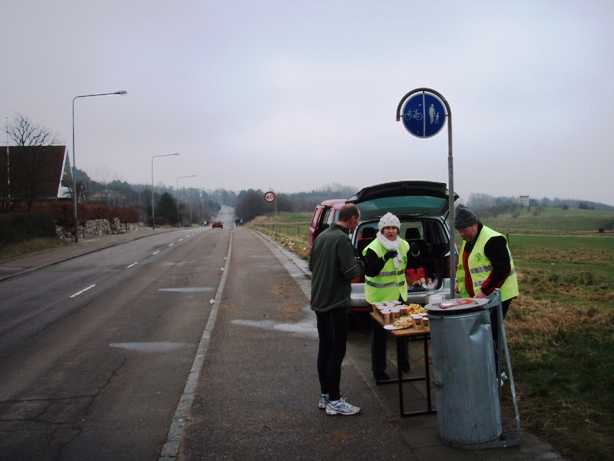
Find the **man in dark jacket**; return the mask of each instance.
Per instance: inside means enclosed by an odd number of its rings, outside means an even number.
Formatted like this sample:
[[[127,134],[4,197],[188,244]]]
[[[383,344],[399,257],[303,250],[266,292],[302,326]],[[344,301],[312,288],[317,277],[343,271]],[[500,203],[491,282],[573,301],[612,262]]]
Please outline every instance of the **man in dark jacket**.
[[[330,226],[315,239],[310,257],[309,267],[312,273],[311,296],[311,308],[316,313],[319,342],[317,365],[321,391],[319,408],[326,409],[327,415],[353,415],[359,412],[360,408],[350,404],[340,395],[341,364],[345,355],[348,330],[348,309],[351,291],[351,280],[363,274],[363,263],[354,257],[354,250],[348,233],[356,229],[361,214],[355,204],[345,204],[340,211],[338,222]]]

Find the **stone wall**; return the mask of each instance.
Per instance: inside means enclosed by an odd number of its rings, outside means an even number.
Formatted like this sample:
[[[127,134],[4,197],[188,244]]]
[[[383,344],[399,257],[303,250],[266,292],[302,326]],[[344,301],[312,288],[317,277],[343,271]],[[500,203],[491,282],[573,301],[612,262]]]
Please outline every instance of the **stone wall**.
[[[142,222],[136,223],[127,223],[123,224],[116,218],[108,219],[103,219],[82,221],[78,228],[79,238],[93,238],[113,234],[121,234],[136,231],[143,230],[145,227]],[[56,234],[63,239],[72,239],[73,229],[71,228],[56,227]]]

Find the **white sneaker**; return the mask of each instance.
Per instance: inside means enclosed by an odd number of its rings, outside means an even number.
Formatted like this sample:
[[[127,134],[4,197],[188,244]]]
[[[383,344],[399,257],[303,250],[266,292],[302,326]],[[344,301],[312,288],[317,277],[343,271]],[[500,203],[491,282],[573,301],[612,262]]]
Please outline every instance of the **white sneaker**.
[[[329,394],[322,394],[319,399],[318,407],[321,409],[326,409],[327,405],[329,402]]]
[[[341,397],[339,401],[329,401],[326,407],[326,411],[327,415],[338,415],[336,414],[345,415],[354,415],[360,412],[361,408],[350,404],[346,402],[345,398]]]

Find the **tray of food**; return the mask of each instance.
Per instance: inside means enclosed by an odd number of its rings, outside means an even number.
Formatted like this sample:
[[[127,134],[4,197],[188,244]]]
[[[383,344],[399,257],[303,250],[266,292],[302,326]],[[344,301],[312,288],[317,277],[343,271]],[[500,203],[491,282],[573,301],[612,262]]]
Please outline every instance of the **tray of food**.
[[[414,327],[414,321],[411,316],[401,316],[391,324],[384,325],[384,328],[388,330],[397,330],[410,328]]]

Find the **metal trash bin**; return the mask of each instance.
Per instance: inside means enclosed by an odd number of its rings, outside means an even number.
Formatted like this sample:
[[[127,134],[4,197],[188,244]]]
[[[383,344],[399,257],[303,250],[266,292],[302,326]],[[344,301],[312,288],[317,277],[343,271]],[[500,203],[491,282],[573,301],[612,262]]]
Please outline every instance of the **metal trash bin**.
[[[490,315],[490,310],[494,303],[500,303],[500,296],[493,300],[485,299],[454,299],[426,306],[430,322],[433,365],[433,377],[437,406],[437,416],[441,439],[447,444],[456,448],[469,449],[490,448],[493,441],[499,440],[502,433],[501,409],[499,394],[500,385],[495,367],[494,351]]]

